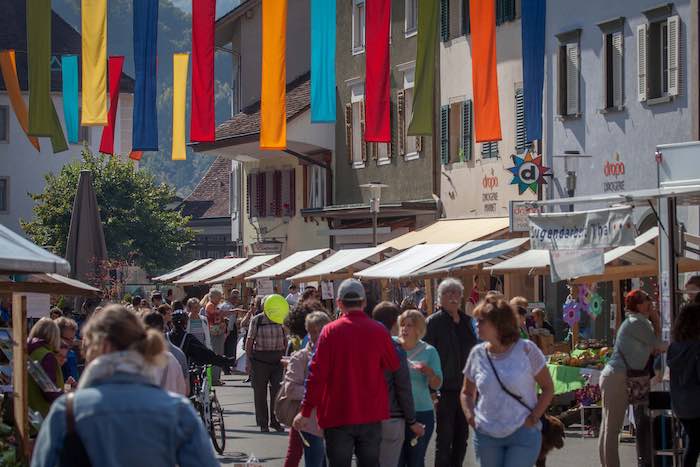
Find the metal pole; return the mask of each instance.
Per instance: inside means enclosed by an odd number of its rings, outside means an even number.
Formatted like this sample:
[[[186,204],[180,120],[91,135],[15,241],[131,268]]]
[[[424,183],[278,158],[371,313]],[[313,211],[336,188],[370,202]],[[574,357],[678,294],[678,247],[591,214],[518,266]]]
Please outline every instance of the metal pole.
[[[378,214],[375,209],[373,213],[373,224],[372,228],[373,242],[373,246],[377,246],[378,242],[377,241],[377,226]]]

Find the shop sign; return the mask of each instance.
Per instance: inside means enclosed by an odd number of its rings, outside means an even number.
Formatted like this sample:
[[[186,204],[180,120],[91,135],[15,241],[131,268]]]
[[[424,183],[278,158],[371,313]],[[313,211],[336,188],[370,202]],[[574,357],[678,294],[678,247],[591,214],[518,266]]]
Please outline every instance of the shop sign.
[[[568,250],[604,248],[635,245],[635,235],[631,207],[617,208],[568,213],[558,213],[534,214],[529,216],[529,226],[531,245],[531,249],[558,250]]]
[[[551,172],[550,168],[544,166],[541,154],[538,156],[533,155],[532,151],[530,149],[521,156],[513,155],[511,157],[515,166],[507,169],[514,176],[510,185],[517,185],[520,196],[529,189],[536,195],[546,182],[545,177]]]
[[[625,190],[625,182],[624,178],[625,174],[625,164],[620,159],[619,153],[615,153],[614,157],[612,161],[606,161],[603,168],[603,173],[604,177],[603,182],[603,192],[617,192]]]
[[[482,180],[482,186],[483,190],[482,195],[483,211],[486,213],[495,213],[497,210],[497,205],[499,197],[498,192],[492,191],[499,186],[499,180],[492,168],[491,175],[485,175]]]
[[[252,244],[251,247],[253,254],[259,255],[264,254],[281,254],[282,250],[283,242],[258,242]]]
[[[270,295],[274,293],[274,285],[272,280],[268,279],[258,279],[256,282],[257,295],[259,296]]]
[[[541,209],[527,204],[525,202],[512,200],[509,203],[509,210],[510,232],[529,232],[529,225],[528,216],[531,214],[537,214],[541,212]]]

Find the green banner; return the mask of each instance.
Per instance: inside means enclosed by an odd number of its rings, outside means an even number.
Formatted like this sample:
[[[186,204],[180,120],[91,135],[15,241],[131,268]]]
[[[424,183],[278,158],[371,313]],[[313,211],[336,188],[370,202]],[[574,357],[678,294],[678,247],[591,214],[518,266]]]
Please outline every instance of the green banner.
[[[418,9],[417,56],[416,62],[414,94],[413,99],[413,115],[408,130],[408,135],[417,136],[431,136],[433,132],[434,120],[435,74],[437,47],[440,2],[433,0],[419,0]]]

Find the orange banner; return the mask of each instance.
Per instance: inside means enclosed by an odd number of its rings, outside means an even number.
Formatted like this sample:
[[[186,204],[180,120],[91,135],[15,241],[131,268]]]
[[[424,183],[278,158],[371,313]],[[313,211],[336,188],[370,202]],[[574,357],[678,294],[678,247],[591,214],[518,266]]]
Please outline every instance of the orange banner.
[[[262,59],[260,149],[278,150],[287,148],[286,137],[286,43],[287,0],[262,0]]]
[[[476,142],[498,141],[502,139],[500,120],[497,68],[495,2],[491,0],[473,0],[469,1],[470,9],[470,21],[472,41],[472,63],[473,85],[475,130]]]
[[[38,138],[28,135],[28,112],[26,104],[21,95],[16,68],[15,51],[13,50],[0,51],[0,67],[10,101],[17,119],[32,145],[40,152],[40,146]]]

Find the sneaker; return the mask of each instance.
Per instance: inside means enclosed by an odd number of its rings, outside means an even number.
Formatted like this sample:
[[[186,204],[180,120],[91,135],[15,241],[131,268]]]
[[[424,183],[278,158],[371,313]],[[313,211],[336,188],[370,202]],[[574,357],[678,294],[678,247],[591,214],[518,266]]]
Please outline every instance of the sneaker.
[[[267,427],[260,427],[260,431],[263,433],[270,433],[270,429]]]
[[[248,377],[244,380],[243,379],[243,383],[251,383],[251,379],[250,376]]]
[[[271,426],[276,432],[280,432],[281,433],[285,431],[285,430],[279,423],[277,424],[272,424]]]

